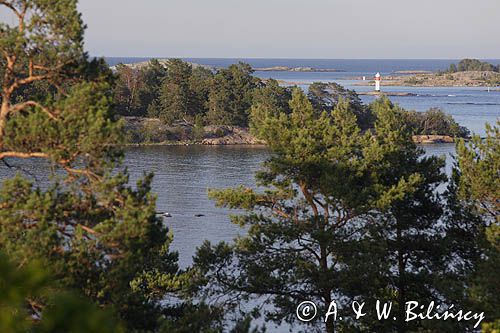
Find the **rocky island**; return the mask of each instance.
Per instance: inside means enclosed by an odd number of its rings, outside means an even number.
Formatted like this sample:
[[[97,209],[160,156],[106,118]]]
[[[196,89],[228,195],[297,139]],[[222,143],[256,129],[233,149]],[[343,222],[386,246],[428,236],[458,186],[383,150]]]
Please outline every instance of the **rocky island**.
[[[387,76],[382,78],[382,85],[387,86],[402,86],[425,87],[494,87],[500,85],[500,73],[489,71],[466,71],[468,72],[444,73],[440,72],[436,73],[419,74],[411,75],[401,75]],[[375,86],[375,81],[364,81],[355,84],[359,86]]]
[[[435,72],[415,71],[412,70],[395,72],[395,75],[383,77],[383,85],[388,86],[403,86],[426,87],[495,87],[500,86],[500,65],[496,66],[492,64],[475,59],[463,59],[456,65],[452,63],[447,70]],[[375,81],[364,81],[356,84],[362,86],[375,85]]]

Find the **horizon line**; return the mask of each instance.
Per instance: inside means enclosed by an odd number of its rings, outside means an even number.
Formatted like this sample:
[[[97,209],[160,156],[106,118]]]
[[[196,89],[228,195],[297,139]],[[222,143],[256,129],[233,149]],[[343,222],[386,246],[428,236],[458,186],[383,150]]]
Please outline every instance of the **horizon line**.
[[[306,58],[298,57],[213,57],[191,56],[130,56],[102,55],[89,55],[92,57],[97,58],[101,57],[106,58],[141,58],[164,59],[184,59],[188,58],[193,59],[258,59],[281,60],[460,60],[467,59],[490,60],[500,60],[500,58],[492,58],[488,57],[484,58],[471,57],[449,58],[314,58],[304,57]]]

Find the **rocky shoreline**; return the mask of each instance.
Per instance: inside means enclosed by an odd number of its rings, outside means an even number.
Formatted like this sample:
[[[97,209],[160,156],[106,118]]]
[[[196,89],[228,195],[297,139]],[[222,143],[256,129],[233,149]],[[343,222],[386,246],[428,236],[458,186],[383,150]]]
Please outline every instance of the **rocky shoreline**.
[[[379,92],[375,91],[372,91],[368,92],[357,92],[358,95],[377,96],[396,96],[400,97],[411,96],[418,96],[418,94],[407,92],[391,92],[381,91]]]
[[[150,118],[124,117],[125,127],[124,125],[127,141],[126,146],[132,146],[173,145],[171,146],[190,145],[203,145],[212,146],[235,145],[258,146],[265,146],[266,142],[257,138],[251,134],[248,128],[221,125],[217,126],[206,126],[201,129],[197,129],[188,124],[181,124],[174,126],[163,125],[159,119]],[[453,137],[445,135],[415,135],[412,140],[418,144],[452,143],[456,141]]]
[[[395,75],[382,77],[382,86],[398,86],[421,87],[493,87],[500,86],[500,73],[489,71],[466,71],[468,72],[444,73],[426,73],[411,75]],[[364,81],[354,84],[358,86],[375,86],[375,81]]]
[[[283,71],[296,72],[345,72],[344,70],[336,69],[327,69],[308,67],[297,67],[277,66],[273,66],[275,67],[255,68],[253,69],[256,71],[263,71],[265,72],[272,71],[285,72]]]

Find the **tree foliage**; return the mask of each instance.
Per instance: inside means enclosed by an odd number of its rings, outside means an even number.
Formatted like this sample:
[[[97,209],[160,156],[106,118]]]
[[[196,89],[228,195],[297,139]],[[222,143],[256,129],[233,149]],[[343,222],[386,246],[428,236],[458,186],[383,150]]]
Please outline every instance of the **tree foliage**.
[[[117,321],[115,315],[108,310],[103,310],[84,299],[54,286],[49,276],[38,262],[26,261],[21,268],[14,265],[5,255],[0,254],[0,328],[1,332],[21,333],[28,332],[43,333],[56,332],[107,333],[124,332],[123,326]]]
[[[126,116],[146,116],[149,114],[155,114],[158,100],[162,83],[166,73],[166,69],[157,61],[152,59],[147,67],[136,69],[123,65],[116,66],[116,82],[114,86],[114,100],[117,113]]]
[[[497,72],[499,71],[499,67],[494,65],[487,62],[483,62],[477,59],[463,59],[457,64],[459,65],[451,64],[448,71],[448,72],[453,73],[457,72],[470,71],[492,71]]]
[[[373,107],[377,116],[377,124],[374,132],[362,132],[348,102],[340,101],[331,113],[323,112],[319,116],[303,92],[295,89],[290,105],[292,111],[289,115],[282,113],[277,115],[272,110],[264,116],[258,134],[267,141],[273,151],[273,157],[266,162],[264,170],[257,175],[258,183],[266,189],[263,193],[246,188],[211,191],[210,195],[218,205],[246,210],[247,214],[233,217],[233,222],[247,227],[248,235],[236,239],[234,245],[223,243],[212,247],[208,242],[199,249],[196,261],[198,267],[211,276],[212,290],[222,293],[233,292],[248,297],[266,295],[273,305],[272,310],[265,310],[268,320],[295,322],[294,309],[303,299],[316,301],[323,314],[333,299],[340,300],[352,290],[362,294],[370,265],[377,267],[377,272],[383,271],[378,264],[390,271],[389,262],[384,258],[364,266],[357,262],[355,254],[370,256],[371,252],[362,252],[359,248],[371,224],[384,213],[388,213],[416,191],[423,191],[441,180],[440,168],[442,163],[434,159],[424,160],[422,165],[403,170],[400,158],[406,158],[408,165],[420,158],[421,152],[413,146],[409,132],[405,131],[398,116],[398,109],[384,99]],[[362,273],[355,288],[351,288],[353,270]],[[334,331],[334,322],[328,321],[325,328],[328,333]],[[429,164],[434,166],[428,171],[429,176],[423,175],[421,168]],[[398,223],[406,218],[397,216]],[[399,245],[407,239],[398,239]]]
[[[160,304],[170,295],[177,304],[190,275],[180,271],[177,265],[177,254],[168,250],[172,237],[155,211],[155,196],[151,194],[151,176],[147,175],[134,186],[128,186],[128,174],[118,168],[122,153],[118,146],[121,140],[121,123],[115,121],[112,110],[110,70],[104,70],[102,61],[89,61],[83,50],[83,25],[76,7],[76,0],[21,0],[16,1],[0,1],[0,5],[10,10],[18,19],[18,26],[12,27],[2,23],[0,27],[0,48],[2,55],[3,75],[0,120],[0,159],[8,165],[11,158],[43,158],[50,162],[46,172],[51,181],[41,189],[20,176],[5,181],[0,189],[0,248],[19,266],[32,259],[41,261],[59,289],[72,288],[101,307],[114,308],[130,329],[157,330],[161,321],[167,320],[170,306]],[[59,307],[54,312],[55,317],[64,315],[64,307]],[[154,75],[146,75],[151,81],[155,81]],[[49,300],[41,299],[42,305]]]
[[[484,140],[477,135],[473,136],[469,144],[462,140],[457,144],[458,162],[458,167],[460,171],[460,189],[462,198],[474,201],[479,210],[487,211],[498,223],[500,214],[500,121],[496,126],[486,125],[486,132],[487,136]]]
[[[264,106],[267,110],[274,110],[278,112],[290,113],[291,88],[280,86],[279,82],[272,79],[262,80],[254,76],[251,67],[247,64],[242,63],[212,71],[202,66],[185,62],[178,58],[160,62],[154,59],[146,66],[121,65],[117,67],[117,83],[115,87],[115,103],[119,114],[127,116],[147,116],[159,118],[168,125],[175,125],[181,123],[185,125],[193,125],[196,120],[204,125],[230,125],[244,127],[255,127],[253,122],[258,123],[261,116],[258,111]],[[353,111],[362,130],[366,130],[374,127],[374,117],[371,108],[363,103],[357,93],[333,82],[315,82],[307,88],[307,97],[318,115],[325,111],[329,112],[342,100],[347,102]],[[405,110],[402,114],[408,126],[415,134],[428,135],[436,134],[463,137],[470,135],[467,129],[461,126],[449,115],[438,109],[433,108],[424,113]],[[156,78],[148,82],[145,77]],[[146,94],[147,98],[141,97]]]
[[[458,124],[451,115],[447,114],[442,110],[438,108],[432,108],[425,112],[409,111],[402,112],[401,115],[405,121],[406,124],[415,135],[447,135],[459,138],[464,138],[469,136],[470,134],[469,130],[465,127]]]
[[[252,104],[252,98],[254,89],[258,86],[260,80],[252,76],[253,71],[248,64],[240,63],[239,64],[230,66],[226,69],[221,69],[215,74],[212,86],[209,93],[208,104],[207,121],[212,124],[246,126],[248,122],[249,111]]]
[[[139,69],[123,65],[117,67],[118,82],[115,89],[115,101],[119,114],[131,116],[146,116],[145,110],[148,110],[147,115],[160,118],[166,123],[170,125],[180,121],[191,124],[198,118],[202,118],[204,123],[218,125],[229,125],[248,126],[248,114],[256,88],[263,86],[259,79],[251,75],[253,71],[249,65],[242,63],[225,68],[217,70],[215,74],[210,70],[201,66],[191,64],[178,59],[171,59],[161,64],[155,60],[146,66]],[[152,83],[145,80],[149,75],[156,78]],[[142,97],[147,91],[154,91],[146,98]],[[163,70],[157,68],[162,66]]]
[[[498,246],[499,127],[488,127],[485,141],[475,136],[470,143],[460,142],[454,175],[443,198],[437,189],[445,183],[442,158],[427,157],[410,140],[413,133],[466,135],[450,117],[435,109],[423,114],[409,113],[384,98],[364,106],[356,94],[336,84],[313,83],[308,93],[280,86],[277,81],[256,79],[250,66],[242,63],[214,71],[173,59],[165,65],[155,60],[142,69],[118,65],[115,78],[99,59],[90,61],[82,49],[84,28],[74,0],[0,0],[0,5],[19,19],[16,27],[0,23],[0,73],[2,80],[0,119],[0,160],[8,165],[12,158],[43,158],[50,164],[46,171],[50,181],[41,188],[19,175],[4,182],[0,188],[0,250],[11,259],[0,258],[0,330],[8,332],[119,332],[126,330],[136,332],[250,332],[252,319],[262,313],[268,321],[296,323],[295,308],[302,300],[316,300],[322,314],[334,298],[343,310],[351,299],[380,299],[393,301],[400,320],[380,322],[370,315],[357,321],[347,315],[344,322],[309,323],[328,331],[454,331],[468,329],[465,325],[422,321],[402,322],[403,305],[409,299],[427,303],[435,299],[464,308],[484,309],[488,320],[485,330],[494,330],[498,322]],[[261,189],[239,188],[209,191],[216,204],[246,212],[232,217],[233,222],[245,227],[247,232],[233,243],[205,244],[197,251],[194,268],[179,269],[177,253],[170,250],[172,235],[156,212],[155,197],[151,192],[152,175],[146,175],[131,187],[127,172],[120,169],[122,128],[113,111],[126,115],[159,117],[169,124],[181,121],[195,124],[197,135],[203,136],[204,124],[251,125],[255,135],[267,142],[273,154],[256,177]],[[251,299],[269,303],[244,314],[237,303]],[[457,69],[476,68],[477,62],[465,60]]]
[[[315,82],[309,86],[308,93],[308,97],[315,108],[319,112],[327,111],[328,112],[334,108],[340,100],[347,101],[357,118],[358,122],[362,129],[366,129],[373,126],[373,118],[369,108],[364,105],[356,92],[345,88],[339,84],[334,82],[325,83],[321,82]]]
[[[472,217],[483,221],[477,237],[478,241],[474,245],[478,250],[479,255],[475,257],[475,268],[470,276],[470,295],[476,306],[485,309],[490,323],[486,325],[493,331],[500,328],[498,319],[500,318],[498,296],[499,291],[500,261],[500,195],[500,122],[495,127],[487,124],[486,129],[487,136],[484,140],[475,134],[469,144],[461,140],[457,145],[457,164],[455,168],[457,193],[457,199],[462,207],[468,207],[473,212]]]

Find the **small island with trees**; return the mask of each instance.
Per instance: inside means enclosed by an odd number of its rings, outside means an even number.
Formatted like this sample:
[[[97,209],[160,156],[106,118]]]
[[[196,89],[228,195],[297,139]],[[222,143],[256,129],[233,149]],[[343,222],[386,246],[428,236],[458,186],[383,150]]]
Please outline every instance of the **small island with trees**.
[[[271,79],[263,80],[253,75],[253,70],[248,64],[240,63],[216,70],[177,59],[162,61],[155,60],[137,65],[119,65],[114,67],[116,78],[114,97],[117,113],[122,116],[125,122],[127,142],[131,144],[185,144],[189,143],[216,144],[263,144],[264,142],[251,134],[251,111],[257,104],[262,103],[280,108],[289,113],[290,108],[289,104],[294,87],[281,86],[276,80]],[[425,112],[408,111],[401,109],[402,115],[415,136],[415,140],[421,143],[444,142],[453,142],[453,138],[465,138],[470,134],[466,129],[457,124],[453,118],[440,109],[433,108]],[[307,96],[318,113],[330,110],[342,100],[348,101],[355,111],[361,126],[365,130],[373,127],[373,106],[363,104],[356,92],[347,89],[336,83],[325,83],[317,82],[310,85]]]

